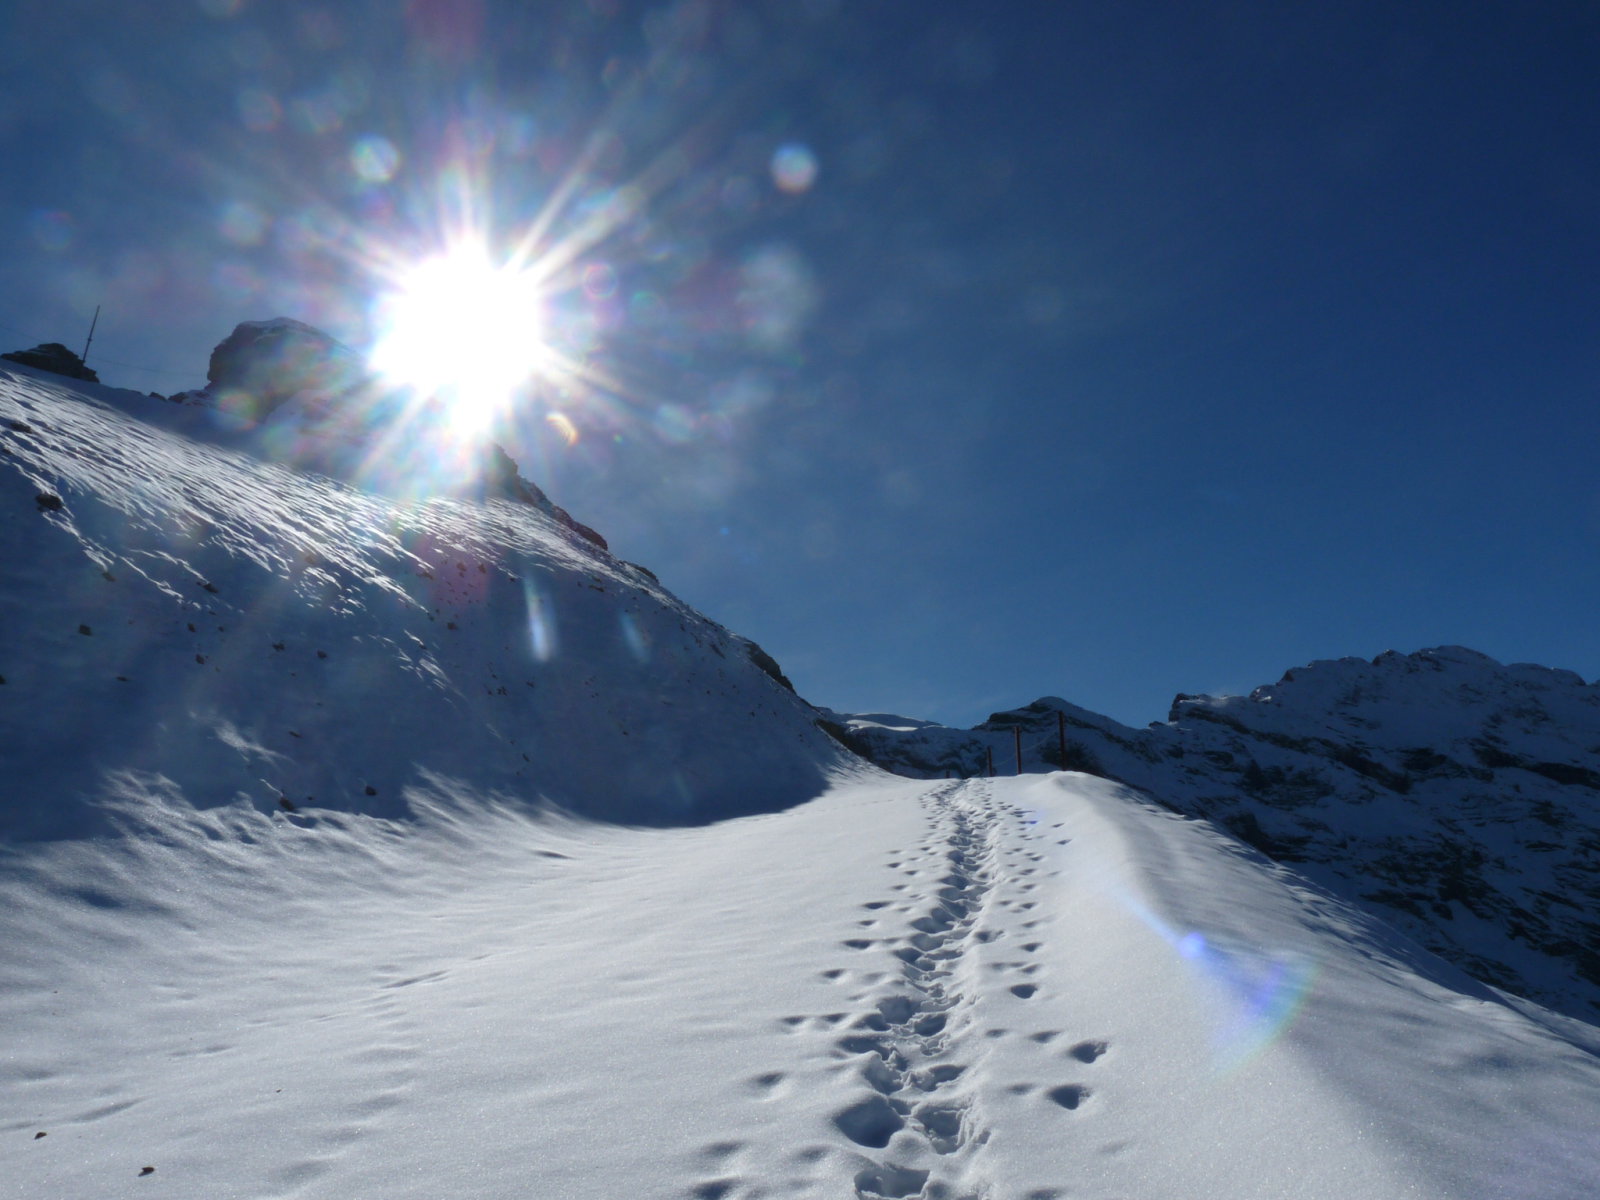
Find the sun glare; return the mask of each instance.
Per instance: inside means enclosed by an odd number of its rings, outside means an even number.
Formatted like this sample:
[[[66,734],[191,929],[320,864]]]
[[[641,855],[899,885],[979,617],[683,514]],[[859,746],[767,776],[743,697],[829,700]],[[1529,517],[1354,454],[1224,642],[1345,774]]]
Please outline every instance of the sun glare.
[[[544,296],[533,274],[513,263],[496,265],[483,246],[470,244],[421,262],[401,276],[394,292],[380,303],[381,337],[370,356],[373,368],[390,380],[447,405],[451,422],[460,432],[480,432],[505,410],[518,390],[539,373],[548,355],[544,342]]]

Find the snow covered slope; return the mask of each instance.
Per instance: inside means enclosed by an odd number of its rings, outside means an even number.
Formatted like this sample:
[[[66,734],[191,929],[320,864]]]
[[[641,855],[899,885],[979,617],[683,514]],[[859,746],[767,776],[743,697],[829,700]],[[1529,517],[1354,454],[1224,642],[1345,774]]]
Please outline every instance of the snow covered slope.
[[[1600,1176],[1600,1062],[1595,1029],[1536,1012],[1527,1015],[1225,835],[1084,775],[964,782],[859,781],[782,813],[665,831],[539,818],[487,803],[463,786],[436,791],[416,824],[331,814],[312,826],[238,807],[186,813],[155,803],[131,838],[35,846],[0,874],[0,1196],[22,1200],[285,1198],[300,1200],[605,1200],[916,1197],[926,1200],[1283,1200],[1578,1200]]]
[[[1600,1012],[1600,689],[1570,672],[1527,665],[1505,666],[1470,649],[1444,647],[1411,654],[1316,662],[1244,697],[1178,696],[1169,721],[1138,732],[1052,697],[1002,714],[968,732],[885,718],[830,716],[865,755],[899,773],[926,777],[979,774],[991,753],[999,771],[1013,772],[1019,732],[1026,772],[1065,765],[1126,781],[1180,811],[1209,817],[1267,853],[1358,899],[1476,977],[1593,1021]]]
[[[0,364],[0,377],[0,731],[0,839],[65,837],[104,828],[101,800],[121,792],[129,776],[166,779],[185,802],[203,807],[232,802],[401,815],[405,789],[439,775],[613,819],[668,824],[785,806],[815,795],[845,756],[758,650],[677,601],[648,572],[621,562],[541,509],[514,500],[391,496],[287,468],[218,442],[256,445],[217,426],[216,414]]]
[[[17,370],[0,375],[0,958],[0,1200],[216,1200],[632,1200],[1110,1200],[1143,1195],[1172,1200],[1574,1200],[1600,1177],[1600,1031],[1483,985],[1215,825],[1084,773],[963,781],[900,780],[846,756],[758,649],[690,610],[540,502],[433,494],[382,470],[363,486],[266,461],[267,451],[344,470],[373,458],[328,446],[324,420],[291,397],[253,429],[221,429],[214,413]],[[1078,709],[1068,757],[1206,796],[1249,768],[1227,742],[1252,728],[1224,704],[1172,753]],[[973,736],[878,714],[863,729],[968,754]],[[977,734],[1003,751],[1015,724],[1039,756],[1057,712],[1051,701]],[[1499,751],[1546,767],[1505,766],[1560,788],[1562,743],[1506,740]],[[1321,736],[1291,724],[1257,740],[1309,755]],[[1263,757],[1251,787],[1304,787]]]

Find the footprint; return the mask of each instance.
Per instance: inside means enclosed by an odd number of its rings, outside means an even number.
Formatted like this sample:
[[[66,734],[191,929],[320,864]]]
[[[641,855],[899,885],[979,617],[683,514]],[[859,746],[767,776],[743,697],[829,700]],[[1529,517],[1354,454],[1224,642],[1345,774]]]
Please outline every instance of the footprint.
[[[885,1148],[893,1136],[906,1126],[904,1118],[883,1095],[873,1094],[834,1114],[832,1119],[836,1127],[858,1145],[876,1149]]]
[[[1049,1030],[1051,1031],[1043,1031],[1030,1035],[1030,1040],[1042,1044],[1046,1044],[1058,1036],[1060,1031]],[[1093,1061],[1091,1060],[1080,1060],[1083,1061]]]
[[[868,910],[876,910],[888,907],[891,902],[886,900],[865,903],[861,907]]]
[[[1009,989],[1013,994],[1022,999],[1028,999],[1033,997],[1037,993],[1038,989],[1036,985],[1030,984],[1020,984],[1011,986]]]
[[[1103,1041],[1085,1041],[1072,1046],[1068,1052],[1073,1058],[1083,1063],[1092,1063],[1105,1054],[1109,1045]]]
[[[963,1065],[943,1064],[918,1072],[913,1081],[920,1090],[930,1091],[943,1084],[955,1080],[967,1069]]]
[[[1077,1109],[1091,1094],[1088,1088],[1081,1085],[1074,1084],[1060,1086],[1050,1089],[1046,1094],[1049,1099],[1064,1109],[1073,1110]]]
[[[864,950],[873,945],[872,940],[858,938],[845,940],[842,944],[846,947],[855,950]]]
[[[747,1081],[747,1086],[761,1097],[766,1098],[774,1094],[776,1090],[784,1081],[786,1077],[783,1072],[769,1072],[754,1077]]]
[[[857,1173],[854,1180],[856,1190],[859,1196],[883,1197],[887,1200],[897,1200],[922,1194],[929,1175],[928,1171],[887,1163],[870,1165]]]
[[[844,969],[838,968],[822,971],[819,976],[825,980],[831,982],[837,982],[849,973]]]
[[[952,1105],[926,1105],[916,1111],[915,1116],[936,1152],[946,1154],[958,1149],[964,1140],[961,1136],[965,1109]]]

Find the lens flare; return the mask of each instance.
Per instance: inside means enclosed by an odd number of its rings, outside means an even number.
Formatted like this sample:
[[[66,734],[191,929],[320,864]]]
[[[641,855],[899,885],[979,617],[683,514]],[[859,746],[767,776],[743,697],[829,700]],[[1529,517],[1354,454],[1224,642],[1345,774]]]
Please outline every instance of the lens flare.
[[[1140,899],[1124,892],[1119,897],[1124,906],[1166,942],[1192,973],[1194,980],[1223,1002],[1212,1026],[1212,1067],[1217,1076],[1229,1075],[1258,1056],[1290,1029],[1312,990],[1319,971],[1315,961],[1295,951],[1224,945],[1196,930],[1181,930],[1168,925]]]
[[[549,662],[557,654],[558,644],[554,610],[544,596],[533,584],[527,583],[524,587],[530,650],[535,660],[541,663]]]
[[[561,412],[552,412],[546,415],[546,421],[564,441],[569,448],[576,445],[579,440],[579,431],[571,419]]]
[[[774,181],[780,190],[793,194],[803,193],[813,186],[817,178],[819,167],[816,157],[809,147],[800,143],[787,143],[776,149],[771,162],[771,170]]]

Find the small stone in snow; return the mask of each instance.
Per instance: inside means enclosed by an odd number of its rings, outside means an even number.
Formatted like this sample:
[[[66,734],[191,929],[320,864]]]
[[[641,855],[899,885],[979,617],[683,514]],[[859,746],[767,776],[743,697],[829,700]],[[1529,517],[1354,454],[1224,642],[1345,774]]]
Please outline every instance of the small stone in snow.
[[[46,1131],[38,1131],[34,1136],[34,1141],[47,1136]]]
[[[377,789],[370,785],[365,786],[365,794],[368,796],[377,796]]]
[[[63,502],[59,496],[49,493],[43,493],[36,494],[36,503],[42,511],[53,511],[60,510],[63,506]]]
[[[78,627],[79,634],[85,636],[92,636],[92,630],[90,626],[86,624],[80,624]]]
[[[146,1166],[140,1169],[139,1175],[142,1177],[155,1173],[155,1168],[152,1166]]]

